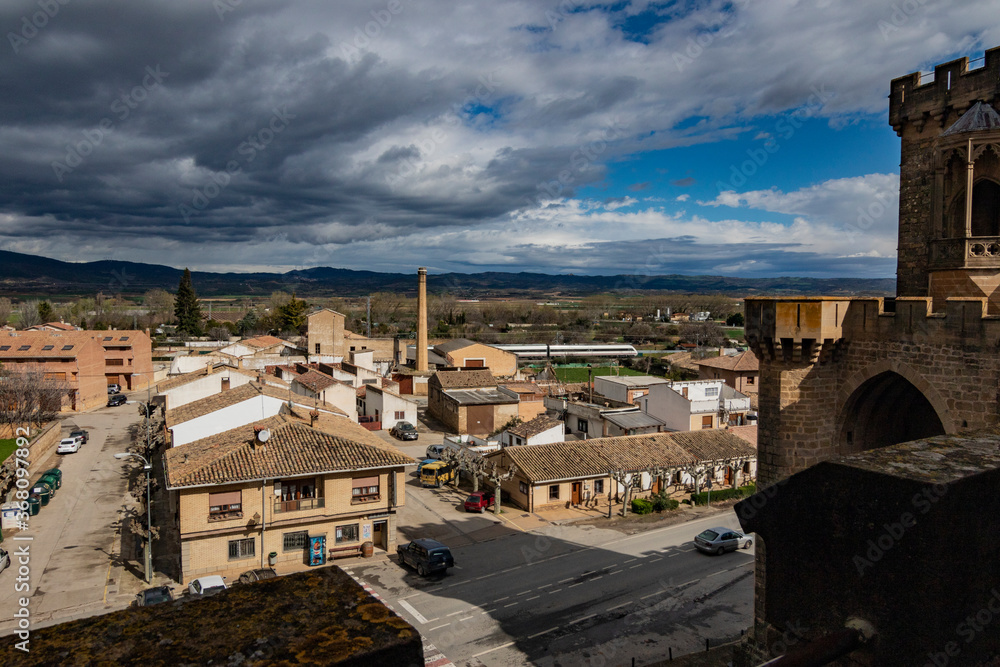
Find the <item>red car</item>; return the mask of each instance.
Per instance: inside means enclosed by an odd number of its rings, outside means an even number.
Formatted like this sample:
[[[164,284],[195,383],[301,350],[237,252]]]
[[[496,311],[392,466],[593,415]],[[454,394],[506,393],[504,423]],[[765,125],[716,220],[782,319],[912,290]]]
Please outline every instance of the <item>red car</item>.
[[[483,512],[493,506],[494,502],[494,493],[487,491],[478,491],[473,493],[465,500],[464,507],[467,512]]]

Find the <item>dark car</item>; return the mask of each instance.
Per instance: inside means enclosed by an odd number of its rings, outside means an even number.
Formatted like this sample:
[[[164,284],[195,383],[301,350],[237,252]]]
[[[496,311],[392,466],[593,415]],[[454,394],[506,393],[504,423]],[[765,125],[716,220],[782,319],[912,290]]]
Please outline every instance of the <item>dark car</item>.
[[[112,407],[121,405],[127,403],[127,397],[121,394],[114,394],[109,397],[107,404],[108,407]]]
[[[242,573],[238,579],[238,583],[242,584],[246,584],[258,581],[274,578],[278,576],[274,569],[270,568],[259,568]]]
[[[82,429],[70,431],[69,437],[80,437],[83,444],[86,444],[89,438],[89,434],[88,431]]]
[[[172,601],[173,597],[170,588],[166,586],[160,586],[144,590],[137,594],[133,605],[137,607],[149,606]]]
[[[487,509],[493,506],[495,498],[493,493],[488,491],[478,491],[473,493],[465,500],[464,509],[468,512],[483,512]]]
[[[390,435],[403,441],[414,440],[418,440],[418,433],[415,427],[407,421],[398,421],[390,430]]]
[[[396,547],[400,565],[408,565],[416,569],[417,573],[421,576],[437,572],[442,572],[446,573],[447,569],[454,566],[454,560],[449,548],[442,543],[429,539],[416,539],[409,543]]]

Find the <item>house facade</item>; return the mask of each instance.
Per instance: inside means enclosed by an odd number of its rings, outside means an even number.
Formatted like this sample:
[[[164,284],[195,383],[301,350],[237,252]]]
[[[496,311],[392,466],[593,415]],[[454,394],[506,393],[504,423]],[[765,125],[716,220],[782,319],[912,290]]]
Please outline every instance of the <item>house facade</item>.
[[[364,386],[364,397],[359,396],[357,400],[359,417],[363,416],[372,417],[381,422],[383,430],[390,430],[398,421],[406,421],[413,425],[417,425],[417,403],[403,397],[398,393],[384,387],[369,384]]]
[[[547,409],[544,400],[548,393],[547,389],[533,382],[507,382],[498,386],[518,396],[518,417],[527,422],[545,413]]]
[[[491,372],[487,370],[466,370],[462,371],[438,371],[428,381],[428,413],[455,433],[481,435],[491,433],[517,416],[518,397],[514,393],[500,391]]]
[[[230,366],[219,364],[202,370],[168,379],[157,384],[156,391],[165,409],[171,410],[250,383],[255,379],[255,375],[240,371]]]
[[[684,431],[721,428],[728,425],[745,425],[751,408],[749,397],[724,384],[721,380],[695,380],[652,386],[649,395],[639,398],[639,406],[643,412],[663,421],[667,430]]]
[[[372,543],[373,550],[394,552],[396,541],[396,512],[405,502],[405,467],[414,461],[390,447],[379,447],[338,434],[316,429],[282,415],[227,431],[164,453],[165,476],[181,538],[181,584],[201,576],[219,574],[233,581],[243,571],[270,565],[280,573],[308,568],[312,549],[317,548],[313,538],[325,539],[323,554],[327,561],[342,555],[361,555],[364,543]]]
[[[42,378],[63,383],[64,392],[57,409],[61,411],[79,411],[92,409],[104,405],[107,400],[107,381],[105,375],[105,363],[104,348],[89,332],[19,331],[0,332],[0,366],[5,372],[30,373],[42,373]]]
[[[502,446],[537,445],[559,443],[565,441],[565,425],[562,421],[551,418],[544,415],[540,415],[529,421],[517,425],[506,430],[500,434],[500,441]]]
[[[88,331],[92,336],[99,341],[104,351],[105,363],[105,385],[118,384],[125,391],[144,389],[155,381],[152,362],[151,341],[148,332],[139,330],[109,330],[105,331]]]
[[[720,485],[736,486],[746,483],[756,477],[756,450],[743,439],[724,430],[712,430],[604,438],[544,445],[507,447],[486,456],[506,472],[515,466],[515,475],[501,484],[503,490],[517,506],[531,512],[559,507],[608,505],[624,499],[627,488],[629,498],[643,497],[661,491],[688,491],[710,478]]]

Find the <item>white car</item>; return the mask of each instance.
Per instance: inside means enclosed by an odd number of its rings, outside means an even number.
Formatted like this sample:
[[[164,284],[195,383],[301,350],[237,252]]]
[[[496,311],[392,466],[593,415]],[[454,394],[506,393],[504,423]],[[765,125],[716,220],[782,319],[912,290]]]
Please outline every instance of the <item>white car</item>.
[[[196,596],[208,596],[226,590],[227,586],[223,577],[218,575],[212,575],[195,579],[189,585],[188,590],[189,594]]]
[[[81,446],[81,440],[78,436],[73,438],[66,438],[61,440],[57,448],[57,453],[60,454],[75,453],[79,451]]]

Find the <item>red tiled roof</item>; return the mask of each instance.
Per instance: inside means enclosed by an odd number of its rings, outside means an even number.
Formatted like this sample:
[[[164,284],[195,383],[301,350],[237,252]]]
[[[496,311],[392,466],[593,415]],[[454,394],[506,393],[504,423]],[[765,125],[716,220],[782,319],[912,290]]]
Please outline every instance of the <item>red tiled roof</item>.
[[[564,424],[560,421],[543,415],[540,415],[529,421],[519,424],[509,429],[508,432],[526,439],[555,427]]]
[[[492,373],[488,370],[466,370],[464,371],[439,371],[434,374],[431,379],[432,382],[436,379],[440,387],[444,389],[479,388],[496,387],[497,383]]]
[[[377,447],[313,428],[285,414],[244,426],[168,450],[164,455],[165,476],[170,489],[224,484],[337,472],[401,467],[413,463],[411,458],[393,450]],[[264,427],[271,431],[267,443],[259,443],[255,437],[256,429]]]
[[[741,372],[758,372],[759,368],[758,360],[752,351],[746,351],[736,355],[719,357],[712,357],[696,361],[695,365]]]
[[[263,349],[266,348],[288,343],[282,339],[273,336],[265,335],[238,341],[241,343],[249,346]]]
[[[293,378],[293,382],[296,382],[317,393],[339,382],[332,377],[312,369]]]

